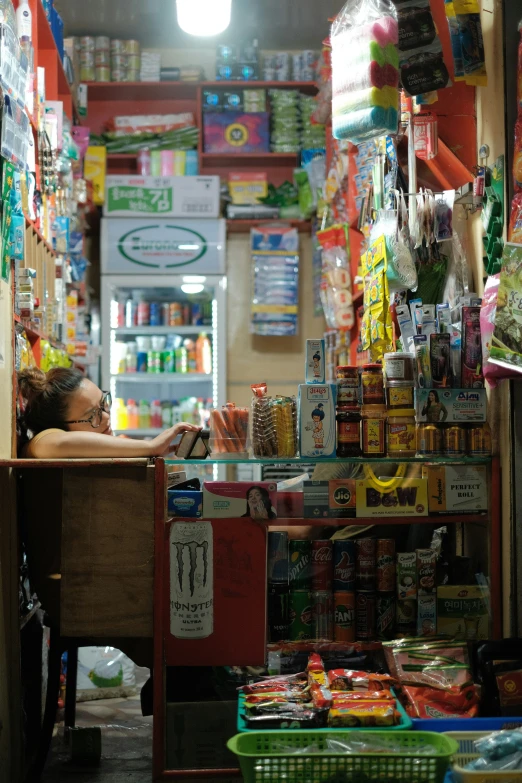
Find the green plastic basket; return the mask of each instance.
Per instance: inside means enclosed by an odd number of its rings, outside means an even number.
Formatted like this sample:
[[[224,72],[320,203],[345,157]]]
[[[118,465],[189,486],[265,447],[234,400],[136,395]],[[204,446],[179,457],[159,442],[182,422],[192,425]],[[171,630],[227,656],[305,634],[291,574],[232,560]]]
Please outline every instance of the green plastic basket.
[[[385,731],[360,732],[354,735],[345,731],[281,730],[272,730],[261,732],[245,732],[232,737],[227,744],[229,749],[238,756],[245,783],[335,783],[443,783],[451,756],[458,751],[458,743],[444,735],[433,732],[398,732],[392,733]],[[389,749],[389,753],[371,753],[345,754],[329,752],[326,743],[327,738],[346,740],[349,735],[360,741],[367,735],[369,743],[376,740]],[[298,754],[286,751],[281,753],[281,746],[296,750],[305,748],[315,745],[319,751]],[[419,752],[421,748],[430,752]]]

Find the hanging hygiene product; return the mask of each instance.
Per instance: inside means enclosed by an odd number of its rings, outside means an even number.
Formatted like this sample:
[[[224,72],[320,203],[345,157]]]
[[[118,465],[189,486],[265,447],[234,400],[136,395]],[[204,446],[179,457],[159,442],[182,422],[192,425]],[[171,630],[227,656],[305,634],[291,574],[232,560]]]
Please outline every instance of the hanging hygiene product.
[[[334,137],[349,140],[355,143],[396,132],[398,120],[398,54],[397,50],[398,34],[396,12],[390,0],[349,0],[332,25],[332,127]]]

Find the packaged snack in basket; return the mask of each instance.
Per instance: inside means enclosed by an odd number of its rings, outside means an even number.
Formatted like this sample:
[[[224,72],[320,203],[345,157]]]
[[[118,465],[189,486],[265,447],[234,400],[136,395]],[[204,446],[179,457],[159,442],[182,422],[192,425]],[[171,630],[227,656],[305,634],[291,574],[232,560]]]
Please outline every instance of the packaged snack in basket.
[[[259,383],[251,386],[254,395],[252,401],[252,443],[254,456],[263,458],[278,457],[295,457],[297,449],[297,409],[295,397],[278,396],[274,397],[268,396],[266,383]]]
[[[311,653],[308,661],[307,668],[307,672],[325,672],[323,661],[318,653]]]
[[[252,716],[247,716],[247,727],[254,730],[277,729],[286,729],[290,725],[294,728],[307,729],[322,728],[325,726],[328,713],[328,710],[302,709],[293,709],[276,715],[272,714],[268,714]]]
[[[328,725],[331,727],[343,727],[376,726],[383,727],[397,725],[400,714],[395,710],[395,706],[388,702],[354,702],[354,703],[331,708],[328,715]]]
[[[293,674],[287,676],[279,677],[271,679],[267,679],[241,686],[238,690],[245,694],[259,694],[268,693],[285,692],[290,688],[303,688],[307,685],[305,674]]]
[[[389,690],[393,683],[393,678],[389,675],[342,669],[328,671],[328,682],[329,686],[332,691],[374,691]]]
[[[332,693],[327,686],[322,686],[314,682],[310,686],[310,693],[312,698],[312,702],[315,708],[322,709],[332,707],[333,699]]]
[[[441,642],[409,643],[405,639],[403,643],[397,644],[393,642],[383,645],[389,669],[394,673],[401,684],[424,685],[445,690],[460,689],[472,683],[467,647],[461,643],[456,642]]]
[[[332,691],[333,706],[340,706],[346,702],[365,701],[395,701],[392,691],[386,690],[380,691]]]
[[[477,687],[473,684],[464,688],[446,691],[427,687],[403,686],[401,690],[402,698],[407,712],[411,717],[424,719],[429,718],[449,718],[456,717],[468,718],[477,717],[479,713],[479,696]]]

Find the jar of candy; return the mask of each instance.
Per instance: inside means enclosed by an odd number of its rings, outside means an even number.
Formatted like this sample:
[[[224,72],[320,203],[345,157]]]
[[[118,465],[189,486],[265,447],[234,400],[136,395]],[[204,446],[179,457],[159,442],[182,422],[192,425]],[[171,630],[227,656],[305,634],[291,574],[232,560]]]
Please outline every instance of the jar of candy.
[[[372,363],[363,365],[363,370],[361,375],[362,397],[362,401],[363,405],[380,405],[384,404],[384,391],[382,365],[378,364]]]
[[[366,457],[373,457],[377,458],[386,456],[386,420],[387,414],[385,405],[363,405],[361,411],[362,421],[361,430],[362,428],[361,436],[362,454]]]
[[[344,408],[339,410],[336,415],[337,427],[337,446],[336,455],[341,458],[356,457],[361,456],[360,436],[361,420],[361,416],[357,408],[353,409]]]
[[[389,457],[410,457],[415,456],[416,450],[416,436],[415,413],[414,409],[405,408],[392,411],[389,415],[387,421],[387,445]]]

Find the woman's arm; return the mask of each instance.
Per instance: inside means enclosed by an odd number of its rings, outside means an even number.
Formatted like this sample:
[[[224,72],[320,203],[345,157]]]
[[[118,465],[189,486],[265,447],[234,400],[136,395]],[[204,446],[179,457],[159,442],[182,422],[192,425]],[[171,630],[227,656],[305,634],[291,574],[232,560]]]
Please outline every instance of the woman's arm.
[[[33,454],[37,459],[86,458],[117,458],[150,457],[167,455],[172,450],[171,443],[179,434],[185,431],[196,431],[202,428],[186,423],[179,423],[163,432],[151,441],[138,440],[127,438],[119,438],[92,432],[74,431],[51,432],[36,443],[33,448]]]
[[[447,418],[448,414],[448,412],[446,408],[442,403],[441,405],[441,419],[440,417],[439,421],[445,422]]]

